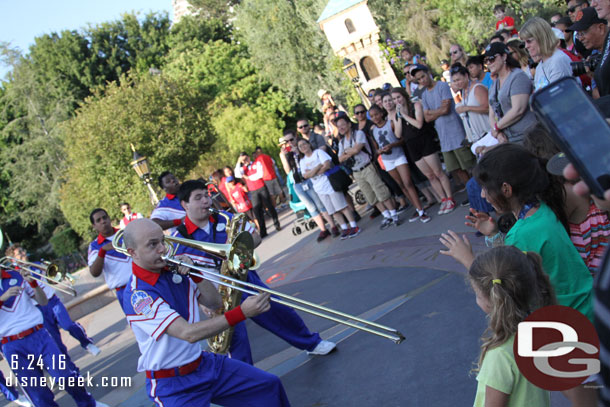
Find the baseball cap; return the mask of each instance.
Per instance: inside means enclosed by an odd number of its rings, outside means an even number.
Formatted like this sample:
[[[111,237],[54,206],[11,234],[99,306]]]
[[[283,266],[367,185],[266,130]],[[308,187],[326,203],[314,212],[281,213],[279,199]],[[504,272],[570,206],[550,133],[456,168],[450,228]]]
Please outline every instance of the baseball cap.
[[[392,89],[392,85],[389,83],[384,83],[382,87],[383,90],[386,91],[390,90]]]
[[[411,69],[410,70],[411,75],[413,76],[419,71],[423,71],[428,72],[429,70],[426,66],[419,64],[413,64]]]
[[[347,119],[349,122],[349,118],[345,111],[339,111],[335,113],[335,115],[334,120],[336,121],[337,119],[342,118]]]
[[[320,99],[327,93],[329,93],[326,90],[322,89],[320,89],[317,94]]]
[[[574,31],[583,31],[588,29],[591,25],[600,23],[607,24],[607,21],[598,17],[596,10],[592,7],[588,7],[581,10],[581,13],[577,13],[576,19],[577,18],[579,19],[573,23],[570,27],[569,25],[569,30]]]
[[[501,42],[496,42],[489,44],[485,49],[485,51],[483,55],[485,57],[489,57],[494,56],[498,54],[508,54],[509,52],[507,45]]]
[[[560,29],[553,27],[551,28],[555,36],[558,40],[563,40],[565,39],[563,33]]]
[[[563,174],[563,170],[570,162],[566,155],[562,152],[561,152],[554,155],[547,163],[546,168],[549,173],[553,175],[562,176]]]

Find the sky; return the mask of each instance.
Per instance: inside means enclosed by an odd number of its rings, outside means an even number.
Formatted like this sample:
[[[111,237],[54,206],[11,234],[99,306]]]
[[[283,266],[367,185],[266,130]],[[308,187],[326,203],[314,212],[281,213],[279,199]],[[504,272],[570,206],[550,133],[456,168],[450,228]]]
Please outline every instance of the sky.
[[[30,45],[34,44],[34,38],[43,34],[65,30],[77,30],[87,26],[120,19],[121,14],[128,12],[140,12],[144,14],[151,11],[166,11],[172,20],[172,0],[105,0],[101,1],[79,0],[0,0],[0,13],[2,20],[0,27],[0,42],[9,42],[12,47],[18,47],[22,52],[27,53]],[[0,78],[4,77],[8,70],[5,66],[0,65]]]

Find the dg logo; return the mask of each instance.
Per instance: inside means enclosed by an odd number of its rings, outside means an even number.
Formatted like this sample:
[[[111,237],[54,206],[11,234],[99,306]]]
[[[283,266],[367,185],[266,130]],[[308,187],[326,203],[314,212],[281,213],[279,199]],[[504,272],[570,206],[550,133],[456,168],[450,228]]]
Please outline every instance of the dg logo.
[[[592,323],[582,313],[565,306],[555,305],[541,308],[528,316],[523,322],[519,323],[513,351],[517,365],[522,374],[533,384],[543,389],[551,391],[563,391],[577,386],[590,376],[596,374],[600,371],[599,353],[599,338]]]

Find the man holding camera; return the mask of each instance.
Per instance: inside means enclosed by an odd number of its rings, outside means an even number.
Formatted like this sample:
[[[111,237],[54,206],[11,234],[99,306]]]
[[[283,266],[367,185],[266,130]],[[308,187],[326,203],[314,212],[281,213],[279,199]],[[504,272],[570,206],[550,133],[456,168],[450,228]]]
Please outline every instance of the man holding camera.
[[[579,39],[584,45],[588,51],[592,52],[585,62],[580,62],[572,63],[573,68],[576,73],[577,65],[583,64],[582,68],[587,68],[588,71],[594,73],[596,85],[593,90],[593,96],[597,97],[610,94],[610,81],[607,79],[608,75],[604,79],[598,69],[601,59],[605,41],[609,31],[607,21],[598,17],[596,10],[592,7],[582,8],[582,17],[569,27],[569,30],[576,31]],[[608,70],[608,65],[603,69]]]

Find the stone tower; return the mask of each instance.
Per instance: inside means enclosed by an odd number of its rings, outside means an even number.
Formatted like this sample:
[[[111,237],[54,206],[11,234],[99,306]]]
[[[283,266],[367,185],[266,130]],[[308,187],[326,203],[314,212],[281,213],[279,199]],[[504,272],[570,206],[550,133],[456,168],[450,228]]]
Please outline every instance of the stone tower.
[[[385,83],[390,83],[395,87],[400,87],[399,82],[388,62],[380,57],[379,38],[379,30],[367,5],[367,0],[330,0],[317,21],[324,32],[335,54],[343,59],[348,59],[356,64],[359,73],[360,81],[365,92],[371,89],[380,88]]]

